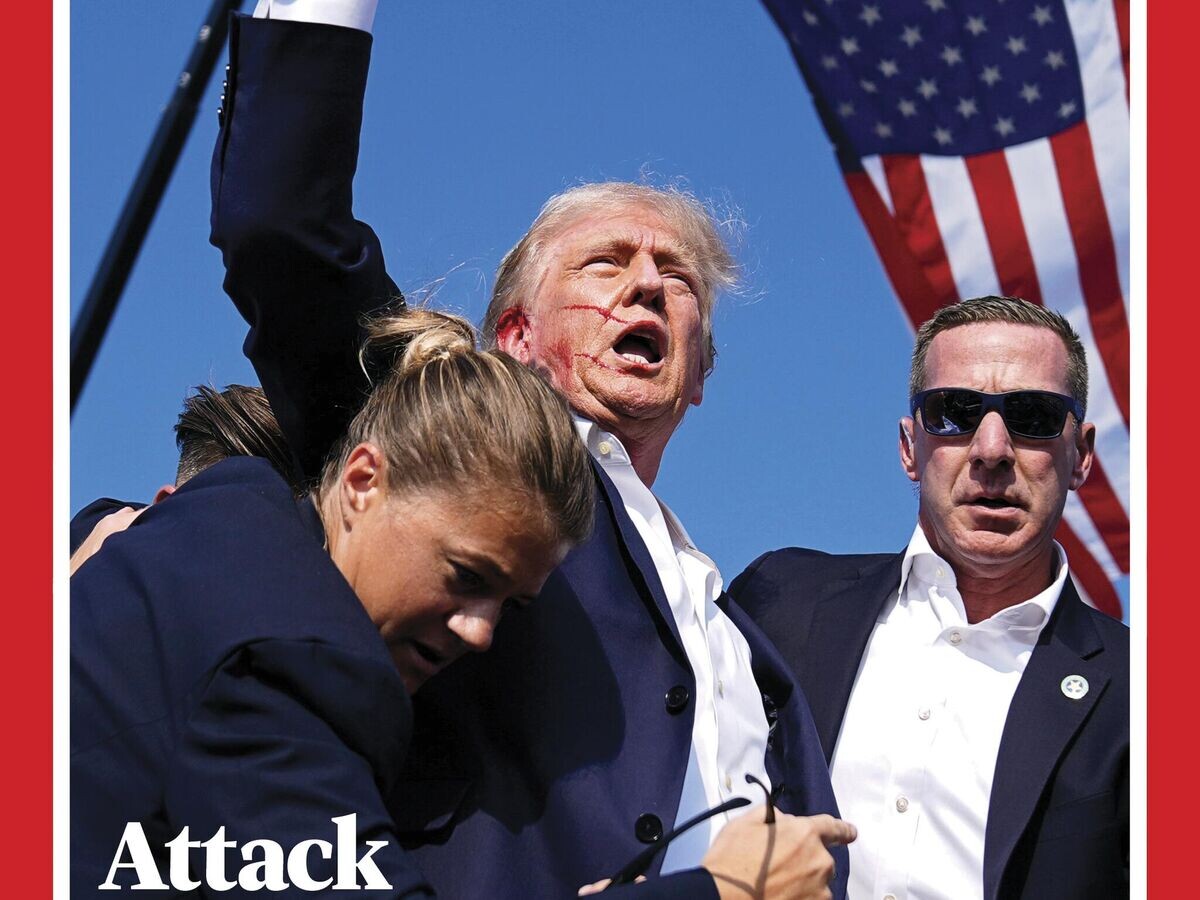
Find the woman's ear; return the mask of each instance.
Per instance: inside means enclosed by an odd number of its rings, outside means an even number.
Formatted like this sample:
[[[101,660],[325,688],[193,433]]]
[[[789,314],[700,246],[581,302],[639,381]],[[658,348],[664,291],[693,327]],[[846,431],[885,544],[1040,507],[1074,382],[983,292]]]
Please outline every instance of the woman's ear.
[[[344,465],[339,479],[338,492],[339,504],[343,518],[349,520],[366,511],[377,502],[381,502],[386,493],[387,459],[381,450],[371,442],[362,442],[351,451]]]

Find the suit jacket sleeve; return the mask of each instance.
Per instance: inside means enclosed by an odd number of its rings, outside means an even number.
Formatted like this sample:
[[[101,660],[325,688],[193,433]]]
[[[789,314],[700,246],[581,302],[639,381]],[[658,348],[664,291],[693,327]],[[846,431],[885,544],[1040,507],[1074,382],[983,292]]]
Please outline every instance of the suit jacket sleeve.
[[[386,842],[370,857],[391,886],[390,892],[371,890],[369,896],[409,898],[434,896],[431,888],[401,848],[382,796],[396,778],[411,728],[411,706],[395,672],[386,670],[384,663],[335,646],[311,641],[268,640],[246,645],[226,660],[200,689],[181,733],[166,782],[164,808],[173,831],[189,826],[191,839],[206,840],[224,825],[226,838],[242,845],[251,840],[268,839],[278,842],[286,853],[302,840],[321,839],[336,845],[330,860],[311,849],[307,867],[313,880],[337,878],[336,828],[331,819],[353,813],[356,817],[355,860],[368,851],[366,840]],[[225,873],[235,879],[242,855],[233,850]]]
[[[358,362],[362,316],[396,301],[400,293],[386,273],[378,237],[352,214],[352,183],[357,163],[363,101],[372,37],[351,28],[235,17],[231,29],[225,106],[212,164],[211,242],[221,250],[226,270],[225,289],[250,327],[243,349],[255,368],[281,426],[305,474],[315,478],[326,455],[361,404],[368,384]]]

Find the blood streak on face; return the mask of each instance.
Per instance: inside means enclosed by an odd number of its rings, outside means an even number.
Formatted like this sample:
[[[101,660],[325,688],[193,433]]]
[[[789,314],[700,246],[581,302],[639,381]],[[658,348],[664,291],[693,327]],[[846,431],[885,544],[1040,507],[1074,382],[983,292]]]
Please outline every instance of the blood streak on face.
[[[595,312],[608,321],[614,321],[623,324],[634,324],[634,320],[625,319],[616,315],[611,311],[599,306],[586,304],[571,304],[559,308],[562,310],[589,310]]]

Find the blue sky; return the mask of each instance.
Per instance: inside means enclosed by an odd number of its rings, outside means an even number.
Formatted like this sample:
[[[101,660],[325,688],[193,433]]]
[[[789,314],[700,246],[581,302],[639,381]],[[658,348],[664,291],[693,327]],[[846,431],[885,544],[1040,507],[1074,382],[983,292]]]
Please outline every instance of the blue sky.
[[[842,552],[902,549],[915,525],[916,497],[896,458],[896,419],[903,414],[911,333],[858,217],[785,43],[760,3],[745,0],[478,3],[454,0],[423,4],[384,0],[377,15],[355,211],[379,233],[393,278],[406,292],[440,282],[437,302],[480,320],[496,264],[550,194],[583,180],[683,180],[696,194],[735,209],[744,224],[736,244],[746,281],[740,295],[723,299],[714,318],[719,359],[701,407],[690,412],[669,447],[655,489],[681,517],[697,544],[717,561],[728,582],[762,551],[791,544]],[[176,457],[171,427],[190,385],[257,381],[239,348],[246,328],[222,292],[220,255],[208,243],[208,169],[221,87],[215,76],[71,424],[71,511],[100,495],[149,500],[158,484],[172,480]],[[209,6],[208,0],[116,0],[71,5],[71,291],[73,319],[169,93]]]

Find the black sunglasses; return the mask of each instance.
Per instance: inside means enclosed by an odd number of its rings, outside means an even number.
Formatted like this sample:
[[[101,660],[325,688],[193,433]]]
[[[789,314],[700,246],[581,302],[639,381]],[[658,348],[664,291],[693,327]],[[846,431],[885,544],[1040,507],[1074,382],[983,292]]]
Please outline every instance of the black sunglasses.
[[[611,878],[610,886],[633,883],[638,877],[645,874],[657,854],[663,851],[668,844],[677,837],[700,823],[720,814],[748,805],[752,802],[744,797],[735,797],[730,800],[701,813],[682,823],[662,838],[641,852]],[[759,779],[750,774],[745,774],[746,782],[756,784],[763,790],[766,798],[765,817],[765,824],[771,824],[775,822],[774,796]]]
[[[1068,413],[1073,413],[1079,423],[1083,421],[1084,413],[1081,404],[1070,396],[1039,390],[1020,390],[1001,393],[988,393],[966,388],[935,388],[912,395],[909,409],[915,417],[919,411],[922,426],[927,433],[941,437],[965,435],[974,431],[988,412],[995,410],[1001,415],[1011,435],[1032,439],[1051,439],[1062,435]]]

